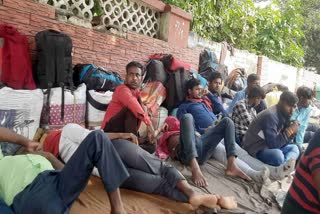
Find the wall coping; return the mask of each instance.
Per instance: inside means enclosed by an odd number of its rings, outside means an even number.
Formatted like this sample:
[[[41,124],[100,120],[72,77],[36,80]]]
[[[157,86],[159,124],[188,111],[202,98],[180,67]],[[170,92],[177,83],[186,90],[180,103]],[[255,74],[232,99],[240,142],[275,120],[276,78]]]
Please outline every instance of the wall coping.
[[[178,7],[171,5],[166,5],[165,8],[164,12],[171,12],[171,13],[181,17],[189,21],[192,21],[193,17],[191,13],[189,13]]]
[[[138,0],[141,2],[148,5],[149,6],[158,11],[163,12],[165,10],[166,4],[159,0]]]

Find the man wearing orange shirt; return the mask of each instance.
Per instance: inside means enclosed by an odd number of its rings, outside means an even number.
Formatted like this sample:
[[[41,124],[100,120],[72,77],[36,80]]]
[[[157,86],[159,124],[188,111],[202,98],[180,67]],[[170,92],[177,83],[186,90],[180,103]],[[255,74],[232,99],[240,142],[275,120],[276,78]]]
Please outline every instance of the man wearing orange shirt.
[[[142,65],[138,62],[133,61],[126,65],[126,69],[125,84],[118,86],[114,92],[112,99],[108,107],[103,121],[101,127],[105,132],[122,133],[132,133],[138,136],[138,131],[141,121],[147,125],[148,130],[149,142],[152,143],[154,134],[154,130],[150,119],[148,115],[144,110],[141,104],[140,93],[139,89],[141,85],[143,73],[143,69]]]

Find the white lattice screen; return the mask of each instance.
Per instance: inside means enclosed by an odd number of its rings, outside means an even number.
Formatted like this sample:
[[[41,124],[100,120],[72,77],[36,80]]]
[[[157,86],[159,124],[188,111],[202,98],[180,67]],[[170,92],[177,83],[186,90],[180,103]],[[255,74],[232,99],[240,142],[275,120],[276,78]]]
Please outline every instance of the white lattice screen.
[[[103,25],[107,27],[111,26],[126,28],[141,34],[147,35],[154,38],[158,38],[160,26],[160,12],[154,10],[149,7],[138,1],[128,0],[62,0],[37,0],[41,3],[52,5],[56,8],[63,9],[72,12],[72,14],[76,16],[91,22],[93,18],[93,14],[92,10],[96,3],[102,8],[103,12],[100,25]]]
[[[126,0],[102,0],[102,5],[105,15],[103,15],[102,20],[103,24],[107,26],[112,25],[124,27],[130,30],[155,38],[159,37],[158,36],[160,21],[160,13],[138,2]]]

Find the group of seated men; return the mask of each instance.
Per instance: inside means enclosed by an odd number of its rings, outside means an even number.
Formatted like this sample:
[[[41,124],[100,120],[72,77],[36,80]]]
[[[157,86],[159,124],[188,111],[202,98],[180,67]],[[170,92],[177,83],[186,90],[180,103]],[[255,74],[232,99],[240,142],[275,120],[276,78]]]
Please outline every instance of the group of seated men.
[[[191,79],[186,84],[186,99],[179,105],[176,117],[169,116],[161,128],[154,130],[152,123],[139,98],[139,91],[144,73],[142,64],[132,61],[126,67],[125,84],[118,86],[108,107],[100,131],[89,131],[75,124],[66,125],[61,131],[56,132],[51,143],[51,153],[42,150],[38,143],[31,141],[4,128],[0,128],[0,141],[24,146],[28,154],[0,157],[0,213],[37,213],[65,213],[86,186],[91,173],[101,177],[109,197],[112,213],[126,213],[124,209],[119,191],[120,187],[148,193],[158,194],[179,201],[189,203],[195,207],[201,206],[211,208],[221,207],[229,209],[237,207],[235,197],[225,197],[218,195],[196,193],[177,169],[160,159],[170,157],[191,167],[193,181],[196,186],[208,186],[199,166],[208,160],[214,158],[226,165],[226,175],[263,183],[270,178],[277,179],[291,173],[300,154],[311,111],[309,105],[312,98],[312,91],[305,87],[298,88],[297,95],[289,91],[283,92],[277,105],[267,109],[262,100],[265,96],[263,89],[259,85],[259,78],[256,74],[249,75],[247,88],[237,94],[228,109],[224,108],[220,95],[222,77],[220,73],[212,73],[208,80],[208,87],[203,87],[198,79]],[[317,160],[317,144],[306,150],[299,163],[296,177],[285,202],[284,213],[291,213],[295,206],[307,212],[319,209],[320,172]],[[142,142],[137,134],[142,121],[147,127],[148,139]],[[162,132],[156,151],[158,158],[149,153],[160,132]],[[311,193],[314,198],[313,202],[305,202]],[[317,132],[310,142],[315,142]],[[61,158],[65,165],[57,158]]]

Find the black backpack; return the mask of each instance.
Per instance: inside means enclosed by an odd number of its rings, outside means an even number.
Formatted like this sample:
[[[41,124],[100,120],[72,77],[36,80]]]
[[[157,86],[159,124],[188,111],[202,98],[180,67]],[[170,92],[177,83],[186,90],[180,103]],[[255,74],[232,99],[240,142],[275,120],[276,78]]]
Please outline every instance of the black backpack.
[[[71,38],[67,35],[63,33],[53,30],[46,30],[37,33],[35,37],[36,42],[37,56],[34,72],[34,78],[38,87],[42,89],[47,89],[47,102],[45,107],[47,108],[47,115],[49,115],[50,111],[49,107],[50,103],[50,96],[51,88],[56,87],[61,87],[62,89],[61,119],[64,120],[64,89],[69,88],[73,92],[74,89],[72,77],[72,42]]]
[[[157,60],[153,59],[148,62],[146,66],[146,75],[144,78],[144,82],[153,81],[158,81],[164,84],[167,82],[167,74],[164,67],[163,63],[159,60]]]
[[[179,69],[172,72],[168,72],[168,80],[166,84],[166,87],[167,95],[165,103],[168,110],[170,112],[175,108],[184,100],[186,95],[186,91],[185,87],[188,80],[192,79],[192,74],[188,71],[186,71],[183,67]]]
[[[209,77],[211,73],[216,72],[220,72],[222,75],[224,80],[228,74],[227,66],[219,64],[216,54],[212,51],[206,50],[206,49],[202,51],[199,56],[199,67],[198,71],[201,76],[208,80]]]
[[[114,91],[116,87],[124,83],[124,82],[119,74],[115,72],[98,67],[92,64],[77,64],[74,68],[73,78],[74,80],[75,85],[80,85],[78,84],[85,83],[86,85],[88,90],[105,91]]]

